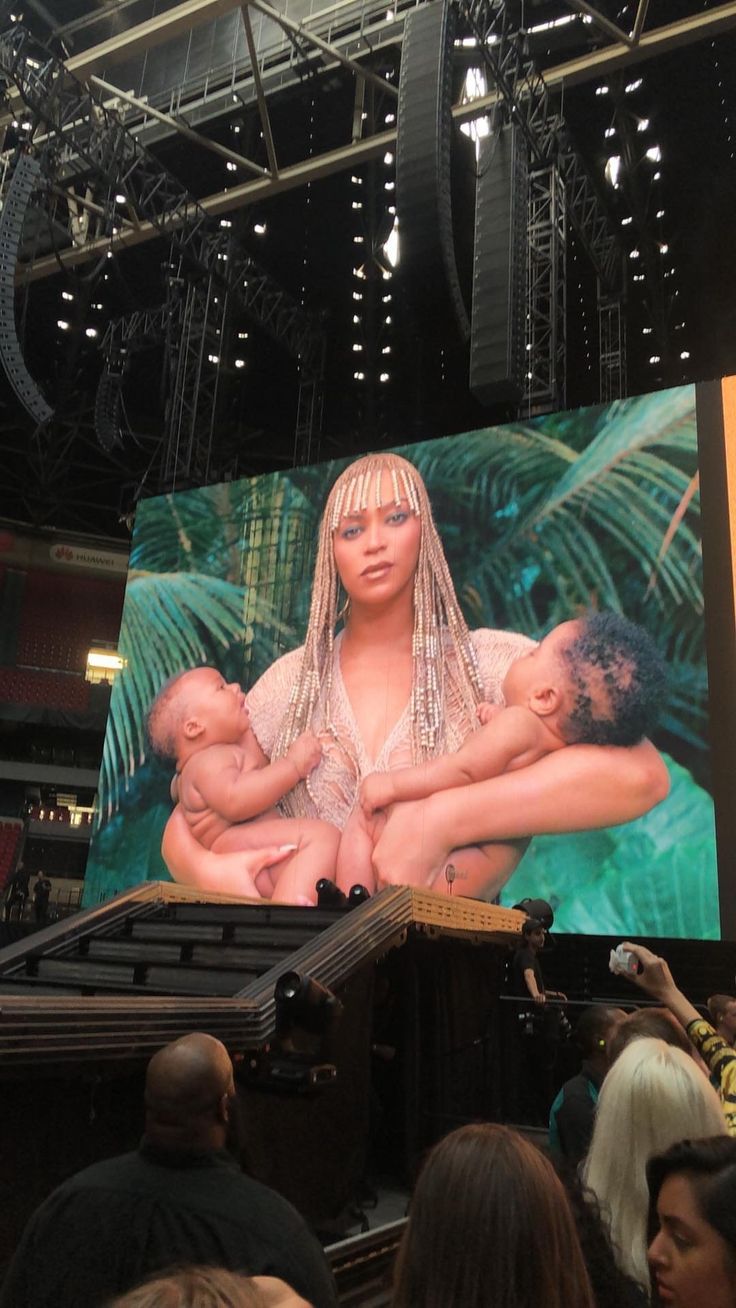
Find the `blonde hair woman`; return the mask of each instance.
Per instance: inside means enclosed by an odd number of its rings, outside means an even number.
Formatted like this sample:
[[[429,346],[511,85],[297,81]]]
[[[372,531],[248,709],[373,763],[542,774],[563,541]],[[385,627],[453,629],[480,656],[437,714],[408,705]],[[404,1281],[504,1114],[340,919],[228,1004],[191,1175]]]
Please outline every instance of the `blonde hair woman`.
[[[501,686],[511,662],[532,647],[525,636],[484,629],[469,632],[459,606],[424,484],[415,466],[396,454],[369,455],[346,467],[331,489],[321,522],[309,620],[304,645],[278,659],[254,686],[248,697],[252,727],[265,759],[280,757],[307,726],[325,740],[322,763],[286,798],[285,809],[293,816],[318,816],[342,829],[356,802],[359,785],[368,772],[400,768],[457,748],[477,726],[476,707],[481,700],[502,703]],[[611,825],[636,818],[667,794],[667,771],[654,748],[646,741],[625,751],[614,747],[576,745],[504,776],[394,807],[374,854],[379,883],[421,884],[447,890],[443,871],[451,853],[462,893],[494,896],[516,866],[522,849],[510,842],[534,834]],[[170,820],[166,861],[186,881],[195,843]],[[268,873],[256,881],[263,894]]]
[[[583,1171],[584,1182],[595,1196],[608,1226],[620,1268],[646,1288],[650,1285],[647,1261],[647,1221],[649,1202],[646,1169],[650,1158],[685,1138],[726,1135],[726,1123],[716,1092],[688,1054],[655,1038],[640,1038],[626,1047],[607,1075],[600,1092],[592,1141]]]

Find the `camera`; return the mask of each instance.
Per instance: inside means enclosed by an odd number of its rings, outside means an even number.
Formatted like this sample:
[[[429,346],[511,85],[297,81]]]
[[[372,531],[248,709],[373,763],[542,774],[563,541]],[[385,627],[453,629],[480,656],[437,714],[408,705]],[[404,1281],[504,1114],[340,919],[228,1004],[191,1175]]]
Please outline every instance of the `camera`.
[[[610,952],[609,967],[611,972],[617,975],[626,975],[631,976],[636,975],[638,968],[638,961],[635,955],[630,951],[624,949],[623,945],[619,945]]]

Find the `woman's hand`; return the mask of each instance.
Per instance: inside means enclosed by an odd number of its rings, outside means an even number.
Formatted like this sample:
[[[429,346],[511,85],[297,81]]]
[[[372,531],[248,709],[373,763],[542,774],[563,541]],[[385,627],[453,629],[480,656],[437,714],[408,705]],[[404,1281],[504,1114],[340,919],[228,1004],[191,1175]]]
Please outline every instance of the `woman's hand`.
[[[241,896],[261,898],[254,882],[259,874],[281,863],[294,852],[294,844],[265,846],[261,849],[224,853],[214,853],[201,847],[191,833],[181,809],[177,806],[167,821],[163,836],[161,851],[166,866],[176,882],[202,889]]]
[[[637,974],[626,974],[631,981],[670,1011],[685,1028],[690,1022],[700,1019],[701,1015],[677,986],[665,959],[656,955],[645,946],[626,941],[621,947],[634,955],[638,962],[640,969]]]
[[[398,885],[430,886],[443,871],[449,858],[451,845],[447,830],[435,821],[431,798],[423,800],[403,802],[394,806],[389,813],[382,833],[373,851],[373,864],[379,886]]]

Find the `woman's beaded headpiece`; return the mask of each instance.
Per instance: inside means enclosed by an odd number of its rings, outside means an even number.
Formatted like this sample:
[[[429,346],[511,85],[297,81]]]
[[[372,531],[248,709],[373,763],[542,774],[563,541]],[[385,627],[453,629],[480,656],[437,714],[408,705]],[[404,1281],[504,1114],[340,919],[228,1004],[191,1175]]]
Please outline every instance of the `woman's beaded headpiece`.
[[[412,752],[415,763],[439,753],[443,747],[448,694],[462,705],[470,729],[475,722],[475,708],[484,695],[473,644],[456,596],[426,489],[416,467],[400,456],[389,452],[366,456],[347,467],[332,486],[321,521],[308,625],[300,674],[292,690],[289,706],[278,734],[272,757],[281,757],[301,732],[310,728],[315,707],[320,701],[323,715],[321,731],[334,731],[331,712],[335,630],[339,616],[340,582],[334,558],[333,537],[344,516],[382,506],[382,473],[388,473],[391,483],[390,502],[407,502],[411,512],[420,518],[422,530],[414,587],[413,673],[411,699]],[[296,816],[306,812],[303,782],[287,797],[284,806]]]

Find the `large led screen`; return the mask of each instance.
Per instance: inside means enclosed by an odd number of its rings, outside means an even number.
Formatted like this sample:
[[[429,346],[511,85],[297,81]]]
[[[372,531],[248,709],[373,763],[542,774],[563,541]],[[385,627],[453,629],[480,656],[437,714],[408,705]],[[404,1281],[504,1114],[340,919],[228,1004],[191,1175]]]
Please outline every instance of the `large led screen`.
[[[178,880],[233,892],[242,868],[242,892],[299,901],[315,867],[332,876],[341,837],[365,881],[372,872],[371,841],[381,878],[513,903],[529,895],[551,901],[559,931],[706,938],[720,936],[714,813],[710,768],[695,388],[690,387],[400,447],[411,468],[392,463],[382,476],[346,459],[148,500],[137,512],[120,643],[126,665],[113,690],[99,794],[100,810],[85,883],[88,905],[147,879],[169,878],[161,851],[163,832],[174,833],[172,864]],[[580,635],[581,623],[593,612],[619,614],[646,631],[665,663],[666,683],[650,744],[571,743],[562,709],[570,662],[554,658],[556,630]],[[375,768],[408,778],[403,799],[355,822],[362,779]],[[513,700],[528,692],[532,659],[541,658],[559,702]],[[466,780],[456,778],[454,755],[472,737],[476,757]],[[146,721],[158,696],[150,734],[168,737],[170,758],[153,756]],[[400,607],[393,662],[386,649],[390,604]],[[591,698],[630,674],[603,668]],[[263,872],[259,851],[290,847],[280,863]],[[342,473],[341,489],[331,497],[316,571],[319,526],[330,490]],[[288,875],[293,845],[304,860],[302,881]],[[212,672],[171,684],[173,675],[205,666]],[[605,622],[596,636],[600,647],[610,639]]]

